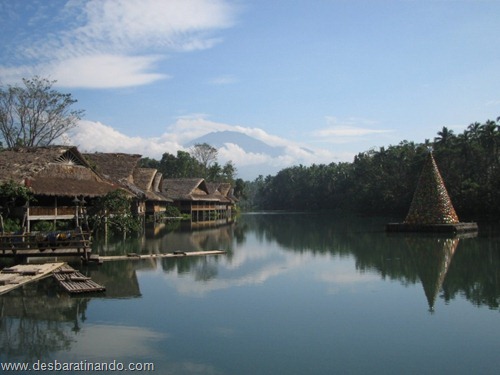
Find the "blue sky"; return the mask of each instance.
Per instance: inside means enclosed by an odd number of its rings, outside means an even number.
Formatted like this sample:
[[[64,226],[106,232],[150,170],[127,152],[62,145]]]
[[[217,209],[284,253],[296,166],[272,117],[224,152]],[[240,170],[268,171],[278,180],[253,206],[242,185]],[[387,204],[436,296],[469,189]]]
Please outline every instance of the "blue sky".
[[[70,93],[79,101],[75,107],[86,111],[84,119],[62,142],[75,144],[83,151],[125,152],[138,153],[159,159],[163,152],[175,153],[194,138],[215,130],[233,130],[253,136],[271,145],[284,146],[286,151],[281,157],[247,153],[231,143],[219,151],[220,163],[231,159],[241,171],[249,164],[266,175],[289,165],[351,161],[356,153],[406,140],[418,142],[433,138],[444,125],[459,133],[473,122],[500,117],[500,1],[474,0],[401,0],[383,1],[329,0],[50,0],[0,0],[0,20],[3,31],[0,36],[0,79],[3,84],[18,84],[22,78],[37,75],[57,80],[57,90]]]

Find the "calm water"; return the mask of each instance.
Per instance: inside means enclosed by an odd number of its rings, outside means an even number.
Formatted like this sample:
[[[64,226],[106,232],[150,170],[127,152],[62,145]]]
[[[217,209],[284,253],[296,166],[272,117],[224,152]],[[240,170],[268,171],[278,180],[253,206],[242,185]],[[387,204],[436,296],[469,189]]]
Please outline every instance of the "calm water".
[[[227,250],[227,255],[198,258],[108,262],[85,270],[93,279],[107,286],[106,294],[73,298],[58,290],[51,278],[1,297],[0,362],[56,363],[154,363],[155,373],[166,374],[383,374],[496,374],[500,372],[500,256],[498,232],[484,228],[476,238],[445,239],[435,237],[388,235],[384,232],[385,219],[296,214],[254,214],[242,216],[234,226],[198,231],[161,229],[147,232],[149,238],[99,246],[100,253],[192,251],[220,249]],[[82,373],[77,370],[56,373]]]

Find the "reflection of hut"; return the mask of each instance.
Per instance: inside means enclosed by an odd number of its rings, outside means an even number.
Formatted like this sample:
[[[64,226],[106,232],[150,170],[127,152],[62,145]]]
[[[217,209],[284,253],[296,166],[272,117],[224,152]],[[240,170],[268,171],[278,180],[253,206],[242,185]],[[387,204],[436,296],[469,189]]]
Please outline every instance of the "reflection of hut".
[[[136,298],[141,296],[140,288],[136,273],[136,269],[140,266],[144,267],[148,263],[144,262],[137,263],[133,262],[105,262],[97,269],[91,270],[89,276],[98,283],[106,286],[106,292],[98,297],[105,298]],[[146,269],[154,269],[154,266],[149,265]]]
[[[387,224],[387,231],[409,231],[422,232],[426,231],[435,232],[458,232],[477,231],[477,223],[460,223],[439,171],[437,165],[431,152],[429,152],[421,173],[407,217],[403,223],[393,224]]]

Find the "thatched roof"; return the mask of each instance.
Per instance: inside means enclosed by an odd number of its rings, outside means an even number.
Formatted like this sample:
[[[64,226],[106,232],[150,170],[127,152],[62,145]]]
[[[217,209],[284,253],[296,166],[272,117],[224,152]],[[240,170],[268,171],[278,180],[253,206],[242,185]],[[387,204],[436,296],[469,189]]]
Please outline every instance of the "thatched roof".
[[[153,168],[136,168],[133,173],[133,181],[136,186],[143,191],[146,198],[150,200],[159,201],[173,201],[160,194],[159,187],[161,180],[162,174],[158,172]]]
[[[231,189],[231,184],[229,183],[220,183],[218,187],[218,189],[223,196],[227,197],[230,195]]]
[[[221,182],[223,183],[220,183],[217,189],[221,194],[232,202],[237,202],[238,200],[233,194],[233,189],[231,183]]]
[[[141,159],[141,155],[136,154],[114,153],[85,153],[83,155],[96,170],[99,173],[107,179],[116,183],[124,181],[133,182],[133,173],[138,164],[139,160]]]
[[[207,186],[211,196],[212,196],[222,202],[229,203],[231,203],[231,200],[227,195],[230,189],[230,184],[226,183],[212,182],[206,182]],[[229,188],[226,186],[229,185]]]
[[[152,168],[139,168],[138,166],[141,155],[136,154],[114,153],[88,153],[83,156],[88,159],[90,164],[101,174],[108,180],[114,183],[119,184],[138,197],[155,201],[170,201],[158,192],[160,191],[154,189],[155,179],[157,174],[157,170]]]
[[[67,165],[79,165],[89,168],[88,164],[75,147],[61,146],[49,146],[45,147],[37,147],[30,148],[22,147],[0,150],[0,181],[11,180],[21,183],[27,178],[32,178],[47,168],[54,163],[66,161]]]
[[[453,206],[434,158],[431,151],[429,154],[424,164],[408,214],[405,220],[406,224],[455,224],[460,222]]]
[[[219,199],[210,194],[208,187],[204,179],[200,178],[181,178],[177,179],[164,179],[163,184],[163,195],[171,199],[179,201],[185,200],[190,201],[218,201]]]
[[[152,186],[157,170],[153,168],[135,168],[133,172],[133,178],[134,184],[143,190],[153,190]]]
[[[12,180],[16,182],[30,187],[34,194],[54,196],[73,196],[77,195],[92,196],[100,196],[117,189],[114,185],[104,181],[99,175],[92,170],[87,162],[74,146],[47,146],[32,148],[16,148],[0,151],[0,181]]]

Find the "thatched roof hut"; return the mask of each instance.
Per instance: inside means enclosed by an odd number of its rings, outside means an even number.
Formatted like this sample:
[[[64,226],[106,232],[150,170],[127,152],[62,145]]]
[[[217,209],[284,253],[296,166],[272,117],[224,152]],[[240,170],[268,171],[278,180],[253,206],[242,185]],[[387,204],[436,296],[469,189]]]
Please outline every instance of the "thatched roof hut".
[[[47,146],[33,148],[19,147],[0,151],[0,182],[12,180],[28,187],[37,195],[74,197],[82,195],[91,197],[102,196],[119,187],[105,181],[94,171],[75,146]]]
[[[215,201],[218,199],[211,195],[207,184],[203,178],[173,178],[169,179],[164,179],[163,184],[163,195],[175,201]]]
[[[138,154],[112,153],[88,153],[83,155],[96,170],[104,176],[107,180],[120,185],[127,189],[136,196],[141,199],[160,202],[169,202],[167,198],[160,194],[159,187],[162,175],[152,168],[139,168],[139,162],[142,156]]]

